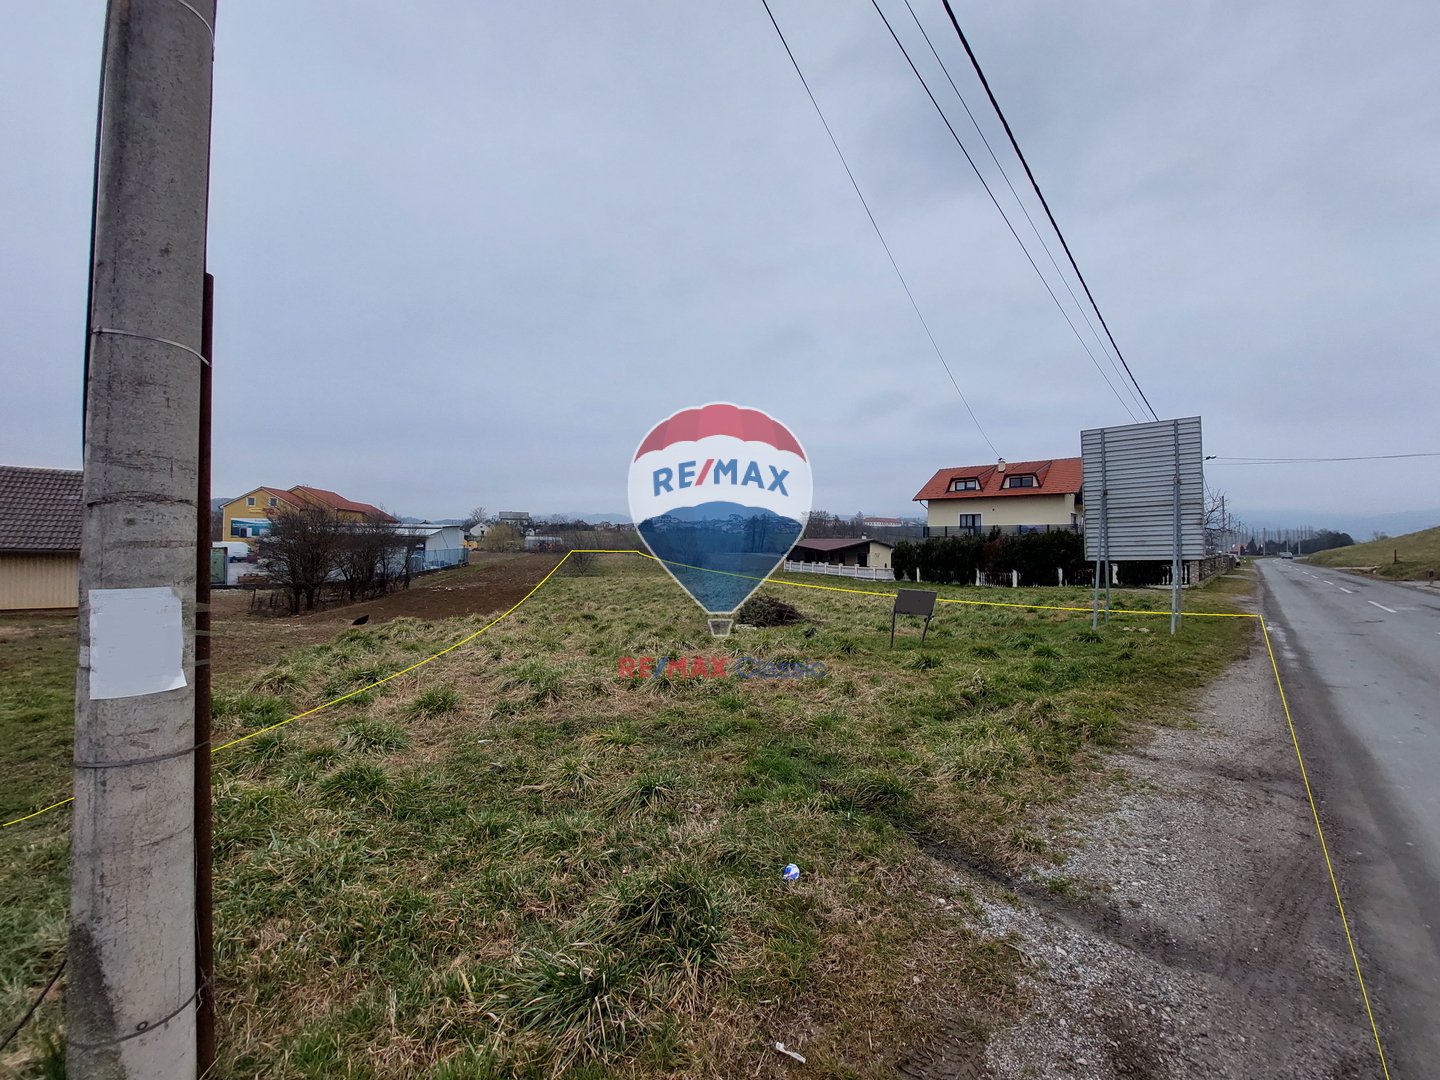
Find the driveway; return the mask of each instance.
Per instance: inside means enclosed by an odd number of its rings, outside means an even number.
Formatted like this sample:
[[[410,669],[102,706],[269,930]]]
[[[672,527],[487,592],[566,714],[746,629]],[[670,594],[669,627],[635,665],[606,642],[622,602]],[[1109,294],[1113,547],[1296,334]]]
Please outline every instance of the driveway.
[[[1325,824],[1394,1076],[1436,1076],[1440,1058],[1440,599],[1418,590],[1289,561],[1257,560],[1264,591],[1265,611],[1298,733]]]

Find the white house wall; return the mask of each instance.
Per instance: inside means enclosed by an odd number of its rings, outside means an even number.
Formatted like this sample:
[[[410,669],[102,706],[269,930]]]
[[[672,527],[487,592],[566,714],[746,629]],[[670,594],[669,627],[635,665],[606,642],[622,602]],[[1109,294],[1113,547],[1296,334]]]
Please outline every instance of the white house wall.
[[[992,526],[1045,525],[1072,526],[1074,511],[1074,494],[1046,494],[1002,496],[993,498],[930,499],[927,516],[927,525],[934,527],[958,527],[960,515],[981,514],[981,528],[987,530]]]

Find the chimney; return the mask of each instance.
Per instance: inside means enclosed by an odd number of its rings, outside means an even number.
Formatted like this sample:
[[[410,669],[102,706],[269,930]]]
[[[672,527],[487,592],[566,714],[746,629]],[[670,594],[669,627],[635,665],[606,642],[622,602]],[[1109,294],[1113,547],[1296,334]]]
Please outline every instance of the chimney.
[[[1006,460],[1000,457],[997,464],[997,472],[1002,475],[1006,472]]]

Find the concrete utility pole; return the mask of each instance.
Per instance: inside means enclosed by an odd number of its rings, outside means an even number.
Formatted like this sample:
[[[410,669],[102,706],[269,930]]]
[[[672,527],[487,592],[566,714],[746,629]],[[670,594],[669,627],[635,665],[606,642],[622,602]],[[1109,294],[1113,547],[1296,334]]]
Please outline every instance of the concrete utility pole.
[[[85,468],[76,718],[67,1033],[70,1080],[185,1080],[196,1077],[196,969],[194,793],[194,640],[197,516],[209,511],[196,505],[209,157],[214,0],[110,0],[106,13],[86,363]]]

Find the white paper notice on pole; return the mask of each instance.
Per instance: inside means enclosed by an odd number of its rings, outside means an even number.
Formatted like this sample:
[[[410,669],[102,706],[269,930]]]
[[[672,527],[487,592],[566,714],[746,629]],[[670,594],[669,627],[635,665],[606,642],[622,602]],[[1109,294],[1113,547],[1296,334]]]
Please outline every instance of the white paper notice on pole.
[[[187,685],[183,664],[184,643],[181,598],[174,587],[124,589],[98,589],[89,591],[90,674],[89,695],[92,700],[141,696],[177,689]]]

